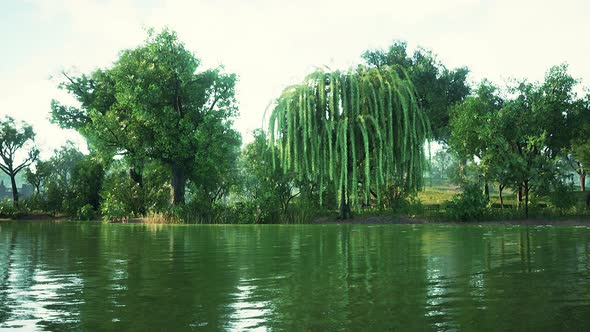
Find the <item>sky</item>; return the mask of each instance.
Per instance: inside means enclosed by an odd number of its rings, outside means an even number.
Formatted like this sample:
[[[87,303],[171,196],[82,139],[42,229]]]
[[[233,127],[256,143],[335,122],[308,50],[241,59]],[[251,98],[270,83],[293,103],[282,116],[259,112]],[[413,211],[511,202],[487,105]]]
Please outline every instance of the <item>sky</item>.
[[[565,62],[569,64],[571,74],[590,87],[590,44],[587,40],[590,29],[590,2],[583,0],[544,1],[540,0],[415,0],[411,1],[383,0],[348,1],[342,0],[53,0],[0,0],[0,117],[8,115],[33,125],[43,157],[48,158],[53,150],[71,139],[84,147],[84,140],[74,132],[60,129],[49,122],[50,103],[52,99],[68,102],[71,98],[57,88],[62,71],[81,74],[109,66],[116,60],[121,50],[136,47],[145,40],[147,27],[159,28],[168,27],[177,32],[180,40],[201,59],[203,69],[223,65],[226,71],[235,73],[240,77],[236,89],[240,115],[235,122],[235,128],[241,132],[245,143],[252,140],[251,131],[263,125],[263,116],[267,107],[286,86],[300,82],[304,76],[317,68],[327,66],[332,69],[346,69],[361,62],[360,54],[369,49],[386,48],[396,40],[406,40],[410,49],[421,46],[432,50],[448,68],[467,66],[471,70],[470,81],[474,83],[486,78],[500,84],[510,78],[525,78],[539,82],[548,68]]]

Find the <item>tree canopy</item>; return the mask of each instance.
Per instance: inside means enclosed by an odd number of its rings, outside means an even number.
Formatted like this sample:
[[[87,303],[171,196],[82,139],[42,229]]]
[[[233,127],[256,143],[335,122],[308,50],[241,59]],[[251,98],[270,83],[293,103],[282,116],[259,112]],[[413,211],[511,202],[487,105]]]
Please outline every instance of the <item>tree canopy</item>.
[[[524,213],[528,213],[528,194],[531,189],[546,185],[542,181],[547,181],[556,174],[556,158],[560,155],[566,155],[577,147],[583,147],[587,139],[582,138],[584,129],[582,114],[586,114],[583,101],[578,98],[574,91],[576,81],[568,74],[566,64],[549,68],[543,83],[531,83],[525,80],[519,81],[503,90],[486,81],[482,82],[474,95],[455,107],[451,113],[451,147],[465,158],[477,157],[484,178],[498,182],[501,190],[507,185],[526,196]],[[581,151],[577,158],[582,161],[584,153]]]
[[[240,143],[239,134],[231,128],[232,118],[238,113],[233,90],[237,75],[224,73],[222,67],[198,72],[200,61],[178,39],[176,33],[165,29],[159,33],[150,30],[146,41],[137,48],[123,51],[111,68],[99,69],[87,75],[75,76],[64,74],[65,80],[60,86],[77,98],[80,106],[68,106],[54,100],[52,104],[52,119],[63,127],[76,129],[89,140],[91,147],[104,154],[120,154],[129,157],[140,166],[147,159],[157,160],[167,165],[170,171],[171,202],[175,205],[185,203],[185,187],[188,180],[194,181],[195,168],[202,158],[218,158],[210,161],[210,166],[219,163],[229,156],[216,154],[205,154],[208,148],[218,144],[210,139],[209,134],[213,132],[230,137],[226,142],[236,148]]]
[[[411,56],[407,51],[407,42],[397,41],[386,50],[368,50],[362,56],[368,66],[378,68],[386,66],[395,66],[404,70],[415,87],[419,106],[423,109],[430,121],[434,139],[441,142],[447,143],[450,135],[449,126],[449,113],[451,108],[458,103],[462,102],[470,92],[470,88],[466,78],[469,72],[468,67],[462,67],[450,70],[436,58],[432,51],[422,48],[417,48]]]
[[[10,177],[13,197],[13,204],[16,206],[19,200],[18,190],[16,184],[16,178],[17,174],[27,167],[37,159],[39,153],[38,149],[34,146],[35,133],[30,125],[23,122],[17,123],[12,117],[5,117],[4,120],[0,120],[0,170]]]
[[[429,136],[428,120],[419,107],[414,87],[406,75],[396,66],[372,69],[361,66],[347,72],[331,72],[317,71],[307,76],[303,83],[287,88],[278,99],[270,117],[270,148],[276,148],[282,168],[286,171],[291,169],[300,177],[319,183],[321,203],[324,187],[331,184],[340,195],[343,217],[350,195],[352,206],[359,206],[359,193],[364,192],[364,200],[366,204],[373,193],[377,201],[381,200],[380,190],[399,182],[407,190],[416,190],[421,184],[424,155],[423,144]]]

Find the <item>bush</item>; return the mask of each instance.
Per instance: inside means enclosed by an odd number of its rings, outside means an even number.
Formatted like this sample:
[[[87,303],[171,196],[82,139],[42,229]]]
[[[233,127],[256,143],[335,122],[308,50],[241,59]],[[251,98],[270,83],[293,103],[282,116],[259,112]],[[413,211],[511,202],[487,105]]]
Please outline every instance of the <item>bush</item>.
[[[573,191],[573,186],[564,183],[559,181],[553,184],[553,190],[549,193],[548,197],[551,204],[562,213],[574,207],[577,202],[577,198]]]
[[[48,205],[47,200],[44,196],[37,193],[36,193],[27,200],[27,204],[31,210],[36,211],[47,211],[48,209]]]
[[[86,204],[78,210],[77,216],[78,220],[83,220],[87,221],[92,220],[95,218],[95,213],[93,205],[89,204]]]
[[[480,187],[477,183],[469,183],[464,185],[464,189],[462,193],[455,195],[447,207],[448,216],[454,220],[466,221],[473,220],[480,220],[484,215],[487,205],[487,200]]]
[[[13,205],[12,201],[8,199],[3,199],[5,200],[0,201],[0,217],[5,218],[13,218],[17,214],[17,210]]]
[[[100,210],[103,220],[108,221],[121,221],[128,218],[129,216],[125,203],[120,200],[112,194],[107,194],[103,199]]]
[[[5,198],[4,200],[0,201],[0,217],[3,218],[19,219],[22,216],[31,212],[28,206],[27,201],[20,201],[18,206],[14,207],[11,200]]]
[[[135,183],[123,172],[113,172],[106,177],[102,190],[100,194],[101,198],[100,212],[104,220],[119,221],[128,218],[131,216],[142,215],[144,211],[144,202],[141,188]]]

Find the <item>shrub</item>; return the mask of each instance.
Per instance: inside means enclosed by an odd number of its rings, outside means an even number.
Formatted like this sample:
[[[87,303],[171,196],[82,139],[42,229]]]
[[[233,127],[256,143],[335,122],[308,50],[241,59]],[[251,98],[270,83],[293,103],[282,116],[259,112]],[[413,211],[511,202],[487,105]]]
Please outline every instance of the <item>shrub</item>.
[[[468,183],[464,185],[463,192],[454,196],[447,208],[448,216],[454,220],[466,221],[473,220],[480,220],[484,214],[487,206],[487,201],[480,187],[477,183]]]
[[[36,193],[34,195],[30,197],[27,201],[27,203],[30,209],[34,211],[47,211],[48,209],[47,199],[43,195]]]
[[[553,183],[553,190],[549,193],[548,197],[551,204],[562,213],[572,208],[576,205],[577,201],[577,197],[573,192],[573,186],[564,183],[560,181]]]
[[[0,217],[7,218],[12,218],[16,215],[17,211],[17,210],[9,199],[5,199],[1,201],[0,202]]]
[[[77,216],[78,220],[87,220],[85,221],[93,220],[95,217],[95,213],[93,205],[89,204],[86,204],[78,210]]]
[[[143,196],[141,192],[141,188],[135,183],[123,172],[113,172],[106,177],[102,190],[100,194],[102,200],[100,210],[103,219],[107,220],[118,221],[133,216],[142,214],[144,206]]]
[[[125,203],[120,200],[115,196],[109,193],[105,195],[102,202],[100,210],[103,220],[108,221],[121,221],[129,217],[129,214],[126,208]]]

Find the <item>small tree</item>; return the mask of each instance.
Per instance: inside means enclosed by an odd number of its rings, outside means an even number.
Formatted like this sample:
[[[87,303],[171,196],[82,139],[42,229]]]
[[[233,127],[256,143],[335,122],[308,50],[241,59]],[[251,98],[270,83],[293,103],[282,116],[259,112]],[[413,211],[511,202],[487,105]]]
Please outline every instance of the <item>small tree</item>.
[[[265,133],[261,129],[254,131],[254,141],[246,146],[242,152],[241,160],[243,171],[243,191],[248,200],[254,203],[258,211],[262,211],[269,215],[280,213],[283,217],[286,216],[290,203],[300,192],[295,189],[295,182],[296,175],[292,172],[285,172],[281,167],[277,155],[272,155]],[[257,215],[257,222],[264,218]],[[273,157],[275,166],[273,167]]]
[[[0,169],[10,177],[13,197],[13,205],[17,207],[19,199],[18,191],[16,183],[16,178],[17,174],[28,166],[37,159],[39,153],[38,149],[34,146],[34,140],[35,134],[31,126],[23,122],[17,123],[12,117],[5,117],[5,119],[0,121]]]
[[[449,167],[452,161],[452,157],[450,153],[449,153],[447,149],[440,149],[442,150],[437,151],[434,156],[434,163],[433,168],[437,170],[441,179],[447,177],[446,175]]]
[[[29,167],[25,169],[25,178],[30,184],[34,186],[36,195],[41,195],[41,189],[51,175],[51,167],[50,163],[45,161],[38,160],[33,167]]]

